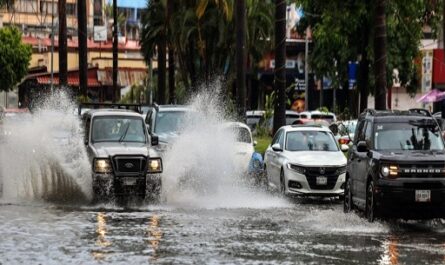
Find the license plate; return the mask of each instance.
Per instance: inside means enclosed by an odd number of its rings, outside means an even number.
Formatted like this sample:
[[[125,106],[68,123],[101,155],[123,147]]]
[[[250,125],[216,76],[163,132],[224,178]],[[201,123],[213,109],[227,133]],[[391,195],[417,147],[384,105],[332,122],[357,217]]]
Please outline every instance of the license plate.
[[[431,191],[429,190],[416,190],[415,193],[415,201],[418,202],[430,202],[431,200]]]
[[[123,184],[127,186],[131,186],[136,184],[136,178],[124,178],[123,180]]]
[[[319,185],[327,185],[327,177],[322,176],[318,176],[316,179],[316,184]]]

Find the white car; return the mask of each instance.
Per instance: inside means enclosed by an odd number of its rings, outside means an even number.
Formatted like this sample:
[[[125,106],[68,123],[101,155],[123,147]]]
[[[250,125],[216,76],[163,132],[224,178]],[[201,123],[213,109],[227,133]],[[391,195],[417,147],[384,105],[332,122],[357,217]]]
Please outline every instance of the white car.
[[[250,128],[246,124],[239,122],[228,122],[223,125],[224,130],[230,130],[230,132],[234,134],[236,138],[235,141],[234,152],[235,150],[234,161],[235,165],[238,172],[242,172],[244,173],[248,171],[249,164],[253,154],[255,151],[254,149],[255,143],[252,138],[252,134]]]
[[[312,111],[306,111],[299,113],[301,119],[310,119],[319,120],[317,119],[325,120],[330,123],[338,121],[337,120],[336,116],[334,113],[330,112]]]
[[[265,164],[268,181],[269,186],[280,190],[283,194],[288,195],[343,196],[344,192],[345,175],[347,160],[342,151],[346,151],[349,147],[343,144],[340,148],[331,131],[327,128],[315,125],[294,125],[290,126],[283,126],[276,133],[271,144],[267,149],[265,153]]]

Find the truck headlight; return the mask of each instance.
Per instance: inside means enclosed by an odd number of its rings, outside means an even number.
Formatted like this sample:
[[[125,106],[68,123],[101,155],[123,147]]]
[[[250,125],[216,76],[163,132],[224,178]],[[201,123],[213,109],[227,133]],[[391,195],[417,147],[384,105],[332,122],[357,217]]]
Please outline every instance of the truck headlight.
[[[162,171],[162,162],[161,158],[150,158],[148,161],[148,173],[161,173]]]
[[[94,172],[97,173],[110,173],[112,172],[112,168],[111,163],[109,159],[96,159],[94,162]]]
[[[381,169],[381,173],[383,177],[397,178],[398,174],[398,166],[392,165],[388,166],[382,166]]]

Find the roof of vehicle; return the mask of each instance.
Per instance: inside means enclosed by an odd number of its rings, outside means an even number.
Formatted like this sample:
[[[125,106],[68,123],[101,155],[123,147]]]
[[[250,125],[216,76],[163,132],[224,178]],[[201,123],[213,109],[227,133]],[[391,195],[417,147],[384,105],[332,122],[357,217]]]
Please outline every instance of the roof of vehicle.
[[[330,132],[332,131],[328,128],[324,126],[318,125],[302,125],[298,124],[300,125],[291,125],[283,126],[284,130],[289,131],[323,131]]]
[[[119,109],[93,109],[88,111],[83,115],[88,115],[92,117],[101,116],[129,116],[142,118],[141,114],[137,112],[131,110]]]
[[[398,110],[380,110],[366,109],[360,116],[361,120],[367,117],[372,117],[375,121],[386,122],[397,121],[402,122],[414,119],[434,119],[434,116],[428,111],[424,109],[420,109]]]
[[[155,109],[156,108],[160,111],[191,111],[191,107],[187,105],[155,105]]]
[[[335,117],[335,114],[331,112],[323,112],[316,110],[312,111],[306,111],[299,113],[301,114],[320,115],[331,115]]]
[[[263,116],[265,115],[265,111],[263,110],[248,110],[250,111],[246,111],[246,116]]]

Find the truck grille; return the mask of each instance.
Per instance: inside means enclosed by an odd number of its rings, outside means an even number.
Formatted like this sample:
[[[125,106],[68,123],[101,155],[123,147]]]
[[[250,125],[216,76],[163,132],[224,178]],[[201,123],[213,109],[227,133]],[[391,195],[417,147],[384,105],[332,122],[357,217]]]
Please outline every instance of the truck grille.
[[[116,168],[116,172],[119,173],[141,173],[145,172],[146,166],[146,158],[142,156],[133,157],[121,156],[117,156],[115,157],[114,158],[114,163]]]
[[[404,162],[399,164],[399,170],[398,168],[399,177],[406,178],[445,178],[445,162],[421,162],[423,163],[416,162],[410,163]]]
[[[336,184],[339,175],[339,171],[343,171],[344,167],[305,167],[305,175],[309,185],[312,190],[330,190],[334,188]],[[322,176],[327,177],[327,185],[317,185],[316,180],[317,176]]]

